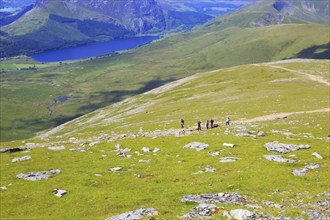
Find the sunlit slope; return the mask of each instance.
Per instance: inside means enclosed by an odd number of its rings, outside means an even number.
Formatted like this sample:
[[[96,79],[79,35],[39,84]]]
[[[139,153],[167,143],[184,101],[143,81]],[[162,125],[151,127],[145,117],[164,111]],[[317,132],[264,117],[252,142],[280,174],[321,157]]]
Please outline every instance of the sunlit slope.
[[[63,135],[67,137],[92,135],[102,132],[114,132],[123,133],[127,131],[138,132],[140,128],[147,130],[164,130],[172,128],[178,128],[179,118],[185,118],[189,126],[194,127],[198,119],[215,119],[222,124],[226,116],[231,116],[234,121],[238,122],[264,116],[269,116],[281,113],[294,113],[307,111],[322,110],[329,111],[329,61],[295,60],[287,62],[267,63],[252,65],[246,65],[198,74],[182,79],[145,93],[86,115],[46,133],[42,137]]]

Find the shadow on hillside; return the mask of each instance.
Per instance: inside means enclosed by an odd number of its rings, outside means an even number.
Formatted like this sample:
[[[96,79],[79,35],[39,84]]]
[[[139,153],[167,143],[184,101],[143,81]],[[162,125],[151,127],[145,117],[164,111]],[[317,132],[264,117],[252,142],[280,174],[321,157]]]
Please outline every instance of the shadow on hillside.
[[[146,82],[139,83],[143,85],[141,88],[134,90],[117,90],[106,92],[99,92],[90,97],[93,101],[93,97],[98,100],[102,100],[101,101],[95,104],[89,104],[81,107],[80,110],[83,111],[92,111],[109,105],[110,104],[121,101],[126,98],[146,92],[158,87],[159,87],[167,83],[175,80],[175,78],[171,78],[164,80],[157,78],[157,79]]]
[[[291,58],[301,58],[318,59],[330,59],[330,43],[326,44],[313,46],[305,49],[301,51]]]

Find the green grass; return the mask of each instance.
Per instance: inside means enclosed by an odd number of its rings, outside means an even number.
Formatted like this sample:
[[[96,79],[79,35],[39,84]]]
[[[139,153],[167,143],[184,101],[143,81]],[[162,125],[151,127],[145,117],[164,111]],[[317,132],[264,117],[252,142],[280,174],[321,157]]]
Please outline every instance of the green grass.
[[[185,77],[200,72],[244,64],[272,61],[292,57],[300,51],[313,45],[325,45],[329,40],[329,27],[316,25],[279,25],[254,29],[233,27],[220,30],[218,26],[208,27],[192,32],[166,38],[132,51],[126,52],[121,54],[66,63],[60,67],[57,63],[47,64],[34,63],[39,70],[33,71],[15,71],[19,67],[27,67],[32,65],[31,61],[24,62],[24,58],[19,60],[5,60],[1,62],[1,69],[5,69],[1,76],[1,82],[10,85],[16,81],[37,82],[36,87],[40,84],[46,84],[50,86],[49,90],[57,90],[53,97],[60,93],[70,97],[66,103],[57,106],[48,122],[36,127],[51,127],[58,123],[108,105],[143,92],[173,80]],[[10,94],[5,87],[1,87],[1,93],[10,95],[4,97],[9,100],[15,95],[17,106],[11,103],[3,102],[0,105],[12,112],[23,104],[32,113],[34,108],[32,103],[20,98],[25,96],[18,93]],[[2,135],[1,140],[20,139],[33,136],[38,128],[26,129],[24,136],[12,136]],[[11,121],[23,119],[26,112],[14,115],[10,114],[5,117],[1,117],[1,124],[10,125]],[[47,105],[50,99],[41,99],[37,98],[42,91],[33,90],[30,94],[36,98],[32,101]],[[41,119],[41,114],[30,115],[31,120],[37,121]],[[15,125],[11,125],[9,129],[14,129]],[[43,115],[48,111],[45,107]]]
[[[196,75],[192,78],[165,91],[143,94],[86,115],[65,125],[63,129],[44,139],[34,139],[1,143],[1,148],[22,146],[26,143],[42,143],[42,147],[33,149],[28,153],[0,154],[0,185],[9,189],[0,191],[1,219],[102,219],[135,209],[151,207],[158,209],[160,219],[176,219],[198,205],[193,203],[181,203],[180,199],[185,195],[215,192],[236,192],[249,197],[249,203],[261,205],[263,209],[251,211],[268,213],[274,216],[307,217],[303,208],[292,208],[291,205],[298,206],[301,200],[306,204],[326,199],[318,193],[329,193],[329,142],[325,140],[330,131],[328,120],[330,116],[329,112],[294,114],[285,119],[238,124],[239,120],[283,112],[298,112],[329,108],[329,89],[327,85],[310,80],[303,75],[273,68],[266,65],[245,65]],[[264,159],[262,155],[277,154],[266,151],[264,144],[273,141],[278,141],[282,143],[311,144],[310,149],[293,152],[282,156],[287,157],[294,154],[299,161],[294,164],[278,163]],[[157,131],[162,132],[179,128],[179,121],[182,116],[186,121],[186,125],[195,130],[197,120],[214,119],[220,124],[219,128],[197,132],[179,138],[173,134],[155,138],[149,137],[139,137],[133,138],[133,134],[138,136],[141,128],[146,135]],[[306,63],[297,62],[273,64],[297,70],[307,65],[310,74],[323,75],[327,70],[330,61],[305,61]],[[48,170],[57,168],[63,172],[45,181],[33,182],[15,178],[16,174],[34,171]],[[299,177],[293,176],[290,171],[314,162],[321,164],[319,169],[307,172],[306,176]],[[266,137],[240,137],[233,135],[239,132],[240,126],[245,127],[246,131],[256,132],[260,130],[266,132]],[[184,149],[183,146],[194,141],[209,143],[209,149],[199,152],[192,149]],[[116,144],[120,144],[122,148],[131,148],[132,158],[119,158],[114,151]],[[144,153],[144,156],[137,156],[134,151],[142,152],[142,147],[160,148],[159,153]],[[236,163],[219,163],[219,157],[231,156],[241,158]],[[69,193],[60,199],[52,195],[52,190],[57,188],[66,189]],[[192,174],[200,170],[208,165],[217,169],[215,173]],[[285,206],[280,210],[263,205],[263,199]],[[30,155],[32,160],[12,164],[12,158]],[[70,152],[68,148],[79,147],[84,142],[88,152]],[[66,145],[66,150],[55,152],[46,148],[51,145],[55,146]],[[241,206],[220,204],[225,210],[229,210],[247,207]],[[227,115],[231,116],[233,124],[228,127],[224,126],[224,120]],[[103,134],[108,134],[113,140],[109,142],[96,138]],[[118,166],[123,167],[124,171],[116,173],[107,170]],[[220,150],[220,156],[214,158],[207,153]],[[279,133],[274,133],[273,130],[292,132],[289,136]],[[324,159],[320,160],[311,155],[317,151]],[[237,147],[229,148],[222,145],[226,143],[234,143]],[[92,148],[87,145],[96,140],[101,142]],[[119,134],[126,134],[127,138],[115,140]],[[81,142],[75,143],[68,140],[74,136]],[[150,163],[138,163],[142,159],[151,159]],[[223,219],[221,212],[213,218]],[[134,174],[140,174],[146,178],[139,178]],[[102,174],[101,178],[94,175]]]

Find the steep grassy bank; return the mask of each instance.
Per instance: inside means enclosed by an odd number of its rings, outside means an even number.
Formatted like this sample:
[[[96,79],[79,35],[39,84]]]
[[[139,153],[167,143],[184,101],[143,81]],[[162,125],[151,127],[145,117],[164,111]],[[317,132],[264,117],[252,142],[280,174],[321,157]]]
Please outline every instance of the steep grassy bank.
[[[233,192],[248,196],[249,204],[258,205],[258,209],[239,205],[217,204],[221,209],[212,218],[217,219],[227,219],[223,215],[223,210],[242,208],[272,216],[308,217],[311,211],[315,211],[328,218],[329,212],[318,205],[322,201],[329,199],[329,143],[327,137],[330,131],[329,124],[329,68],[329,61],[300,60],[282,63],[269,63],[257,65],[246,65],[195,75],[167,85],[89,114],[42,135],[44,139],[35,138],[22,142],[18,141],[1,144],[1,148],[24,146],[40,146],[26,153],[0,154],[0,186],[8,188],[0,190],[1,218],[6,219],[30,218],[43,219],[102,219],[135,209],[152,207],[157,209],[159,213],[157,219],[177,219],[198,205],[194,203],[181,203],[179,199],[189,194]],[[273,141],[294,144],[309,144],[312,148],[296,151],[282,156],[286,158],[297,159],[297,163],[279,163],[267,160],[262,156],[272,154],[265,149],[264,144]],[[16,178],[17,173],[55,169],[63,171],[49,179],[35,182]],[[214,118],[221,127],[208,130],[196,131],[196,121]],[[321,165],[319,169],[308,171],[305,176],[292,176],[291,171],[315,162]],[[193,149],[186,149],[182,146],[195,141],[203,142],[210,145],[206,150],[198,152]],[[130,148],[131,158],[119,157],[115,151],[117,143],[123,148]],[[60,199],[52,195],[52,189],[66,189],[69,193]],[[219,159],[226,156],[240,158],[235,163],[220,163]],[[179,129],[179,121],[182,116],[186,121],[186,126],[191,128],[184,133]],[[27,155],[32,156],[31,160],[14,163],[10,160]],[[65,146],[66,150],[58,151],[48,150],[47,146]],[[226,127],[223,122],[226,116],[232,117],[232,124]],[[142,151],[143,147],[161,149],[156,153]],[[215,168],[215,172],[195,173],[207,167]],[[86,152],[72,152],[68,149],[81,147]],[[312,156],[313,151],[319,153],[324,159],[318,159]],[[114,167],[122,167],[123,171],[115,172],[108,171]],[[267,135],[263,137],[254,136],[259,131],[264,131]],[[235,143],[235,148],[225,147],[222,143]],[[207,153],[217,151],[221,155],[213,157]],[[243,132],[252,136],[242,136]],[[138,156],[136,150],[144,155]],[[139,160],[151,160],[144,163]]]

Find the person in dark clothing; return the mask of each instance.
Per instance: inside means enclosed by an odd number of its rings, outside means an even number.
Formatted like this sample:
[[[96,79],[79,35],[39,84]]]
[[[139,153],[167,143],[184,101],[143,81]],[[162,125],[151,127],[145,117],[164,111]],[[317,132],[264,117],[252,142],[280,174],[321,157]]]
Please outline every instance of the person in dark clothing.
[[[197,130],[201,130],[201,120],[198,120],[197,125],[198,123],[198,127]]]
[[[181,128],[184,128],[184,119],[181,119]]]
[[[226,125],[229,125],[231,120],[230,119],[228,116],[226,120]]]
[[[211,118],[210,123],[211,128],[214,128],[214,120],[212,119]]]
[[[206,123],[206,128],[209,129],[209,120],[207,120]]]

